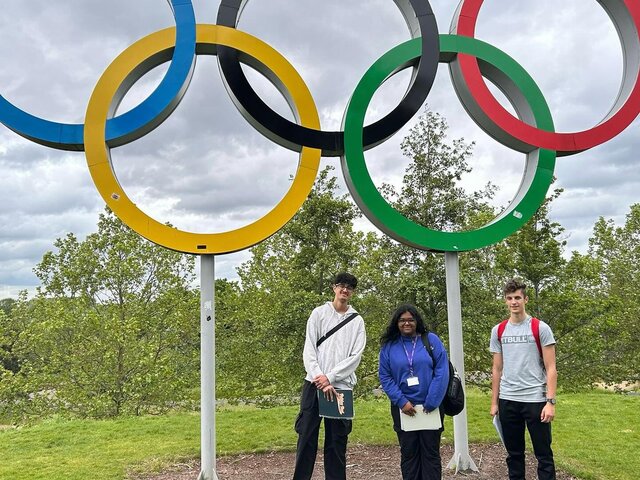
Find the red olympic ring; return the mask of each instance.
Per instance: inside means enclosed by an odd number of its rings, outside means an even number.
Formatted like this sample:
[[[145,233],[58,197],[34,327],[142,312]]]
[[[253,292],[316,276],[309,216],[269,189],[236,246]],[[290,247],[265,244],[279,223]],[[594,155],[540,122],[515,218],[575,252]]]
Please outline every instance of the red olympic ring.
[[[456,87],[466,92],[466,107],[472,117],[480,117],[494,125],[486,128],[500,137],[514,149],[525,152],[540,148],[556,150],[559,156],[568,155],[586,150],[609,140],[623,131],[640,114],[640,2],[636,0],[598,0],[614,23],[623,47],[625,73],[618,97],[610,112],[601,123],[587,130],[570,133],[559,133],[542,130],[526,123],[515,117],[500,104],[489,90],[481,74],[476,57],[459,53],[457,65],[451,65],[452,71],[458,69],[463,82],[456,82]],[[478,14],[484,0],[462,0],[451,26],[451,32],[474,38]]]

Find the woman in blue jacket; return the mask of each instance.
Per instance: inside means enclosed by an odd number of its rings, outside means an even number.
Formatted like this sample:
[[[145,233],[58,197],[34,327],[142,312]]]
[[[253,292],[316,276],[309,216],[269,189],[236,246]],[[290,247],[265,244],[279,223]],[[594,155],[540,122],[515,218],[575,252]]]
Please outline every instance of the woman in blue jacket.
[[[424,410],[428,412],[438,409],[444,397],[449,378],[448,359],[446,351],[440,339],[434,333],[428,333],[435,363],[424,347],[421,335],[427,332],[422,318],[415,306],[408,304],[399,306],[392,316],[386,331],[381,338],[381,348],[379,356],[379,377],[383,388],[391,402],[391,412],[394,429],[397,433],[401,452],[401,470],[403,480],[440,480],[442,475],[440,451],[440,442],[443,429],[431,430],[403,431],[400,426],[400,415],[416,415],[416,405],[422,405]]]

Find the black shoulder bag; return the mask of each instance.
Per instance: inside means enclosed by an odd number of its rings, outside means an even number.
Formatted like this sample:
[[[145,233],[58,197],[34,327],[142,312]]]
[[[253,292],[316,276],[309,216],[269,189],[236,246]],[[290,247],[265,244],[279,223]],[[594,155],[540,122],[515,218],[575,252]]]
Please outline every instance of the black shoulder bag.
[[[464,409],[465,401],[465,396],[461,379],[450,360],[449,363],[449,380],[446,392],[442,402],[441,406],[445,414],[451,416],[457,415]],[[422,335],[422,340],[425,347],[430,356],[431,356],[435,372],[435,367],[436,361],[433,353],[433,349],[428,338],[428,332]]]
[[[318,340],[316,344],[316,349],[326,340],[353,319],[359,315],[357,312],[353,313],[347,317],[345,319],[330,330]]]

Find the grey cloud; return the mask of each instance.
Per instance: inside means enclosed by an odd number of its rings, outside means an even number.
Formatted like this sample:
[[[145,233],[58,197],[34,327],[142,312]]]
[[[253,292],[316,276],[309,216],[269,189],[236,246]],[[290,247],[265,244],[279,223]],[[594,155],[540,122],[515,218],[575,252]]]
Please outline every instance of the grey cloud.
[[[0,278],[2,278],[2,284],[0,284],[0,295],[4,289],[11,290],[12,294],[16,295],[18,289],[34,287],[39,284],[37,279],[32,271],[34,265],[31,261],[31,259],[14,259],[8,262],[0,262]],[[14,288],[14,286],[19,286],[19,288]]]

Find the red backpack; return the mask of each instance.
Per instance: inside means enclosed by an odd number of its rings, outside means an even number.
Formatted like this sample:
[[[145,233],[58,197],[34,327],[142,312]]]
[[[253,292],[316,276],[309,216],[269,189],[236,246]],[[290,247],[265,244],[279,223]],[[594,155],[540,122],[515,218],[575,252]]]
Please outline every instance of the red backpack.
[[[539,330],[540,320],[532,316],[531,323],[531,329],[540,355],[542,358],[542,348],[540,339]],[[501,339],[505,329],[508,322],[508,318],[499,324],[497,332],[498,341],[501,343]]]

